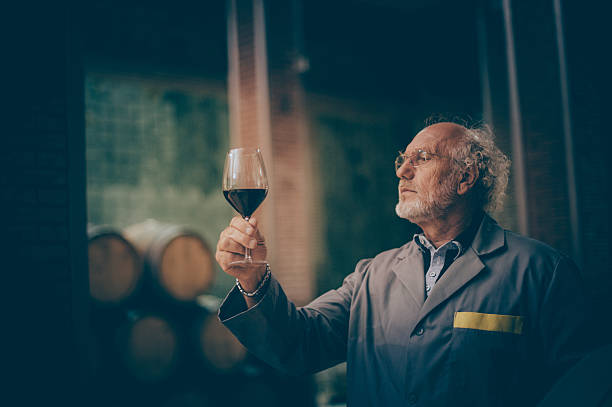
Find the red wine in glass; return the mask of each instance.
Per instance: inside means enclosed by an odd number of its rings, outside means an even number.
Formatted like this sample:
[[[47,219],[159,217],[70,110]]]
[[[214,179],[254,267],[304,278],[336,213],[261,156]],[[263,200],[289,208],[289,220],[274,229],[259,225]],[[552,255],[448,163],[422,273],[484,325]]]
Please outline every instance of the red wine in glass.
[[[259,206],[266,197],[268,190],[263,188],[238,188],[236,189],[224,190],[223,192],[226,199],[235,210],[240,213],[243,218],[250,218],[253,213]]]
[[[225,163],[223,179],[223,192],[226,199],[235,210],[247,221],[264,200],[268,191],[268,184],[265,167],[261,153],[259,149],[245,148],[236,148],[230,150],[227,155]],[[260,264],[266,264],[266,261],[257,261],[252,259],[250,249],[246,247],[244,260],[231,263],[231,265]]]

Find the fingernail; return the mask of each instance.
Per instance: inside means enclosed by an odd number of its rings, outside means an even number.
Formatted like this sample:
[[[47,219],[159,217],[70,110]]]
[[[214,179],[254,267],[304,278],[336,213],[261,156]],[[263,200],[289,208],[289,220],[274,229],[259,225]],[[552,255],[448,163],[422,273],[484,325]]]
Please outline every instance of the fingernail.
[[[251,235],[253,232],[253,228],[249,227],[247,227],[246,230],[246,234]]]
[[[257,222],[256,218],[250,218],[249,221],[252,225],[256,226],[257,224]]]

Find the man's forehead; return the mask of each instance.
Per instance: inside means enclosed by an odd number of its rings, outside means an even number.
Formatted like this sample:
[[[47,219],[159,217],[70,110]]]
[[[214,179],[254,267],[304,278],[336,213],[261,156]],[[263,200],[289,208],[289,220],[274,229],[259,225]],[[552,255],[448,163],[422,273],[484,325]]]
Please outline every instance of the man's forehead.
[[[431,151],[436,150],[439,144],[444,138],[436,134],[428,132],[424,129],[416,135],[410,143],[406,148],[406,152],[410,152],[422,149],[427,151]]]
[[[413,151],[419,149],[434,151],[439,149],[444,143],[450,142],[457,137],[464,134],[465,128],[462,126],[455,123],[443,122],[426,127],[417,134],[406,148],[406,152]]]

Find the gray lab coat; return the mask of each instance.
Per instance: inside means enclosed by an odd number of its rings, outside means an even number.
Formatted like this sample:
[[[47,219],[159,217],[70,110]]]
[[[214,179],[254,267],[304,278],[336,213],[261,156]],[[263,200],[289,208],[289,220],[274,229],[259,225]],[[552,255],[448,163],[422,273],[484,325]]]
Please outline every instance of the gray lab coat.
[[[543,243],[504,230],[485,214],[470,248],[455,260],[435,285],[426,300],[424,296],[424,268],[422,255],[413,241],[358,263],[354,272],[347,276],[340,288],[327,292],[306,306],[297,308],[286,297],[279,283],[273,277],[264,297],[253,307],[246,310],[243,298],[234,287],[220,308],[219,318],[255,356],[284,371],[299,374],[318,371],[347,360],[348,406],[518,406],[533,405],[542,398],[555,380],[589,350],[592,327],[585,325],[590,313],[579,273],[571,261]]]

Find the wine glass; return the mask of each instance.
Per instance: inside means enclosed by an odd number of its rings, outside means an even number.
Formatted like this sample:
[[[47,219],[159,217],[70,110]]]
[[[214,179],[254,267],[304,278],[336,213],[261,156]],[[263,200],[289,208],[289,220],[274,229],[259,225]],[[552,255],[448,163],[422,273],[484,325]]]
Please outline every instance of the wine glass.
[[[223,193],[226,199],[235,210],[247,221],[263,201],[268,193],[268,182],[263,158],[258,148],[235,148],[230,150],[227,154],[225,162],[223,178]],[[251,256],[251,249],[247,247],[245,250],[245,256],[243,260],[230,263],[231,266],[257,265],[266,264],[266,261],[261,261],[253,260]]]

